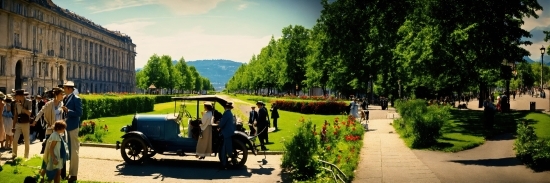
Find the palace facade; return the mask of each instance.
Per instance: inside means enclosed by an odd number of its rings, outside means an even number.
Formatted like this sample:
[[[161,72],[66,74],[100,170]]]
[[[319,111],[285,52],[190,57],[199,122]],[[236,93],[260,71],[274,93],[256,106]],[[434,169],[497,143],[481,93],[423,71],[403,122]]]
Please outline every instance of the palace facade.
[[[55,5],[51,0],[0,0],[0,90],[4,92],[14,89],[24,89],[33,94],[41,94],[46,89],[50,89],[69,80],[74,82],[80,93],[91,92],[95,93],[112,92],[135,92],[136,83],[135,78],[135,46],[130,37],[117,31],[108,30],[97,24],[68,10]]]

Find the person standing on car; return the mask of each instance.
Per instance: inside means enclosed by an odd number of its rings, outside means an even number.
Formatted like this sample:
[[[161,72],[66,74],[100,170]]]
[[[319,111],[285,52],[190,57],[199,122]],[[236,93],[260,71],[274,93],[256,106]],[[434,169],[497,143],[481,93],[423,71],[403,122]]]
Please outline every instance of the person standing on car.
[[[279,131],[278,130],[277,122],[279,117],[278,109],[276,105],[276,103],[273,103],[270,112],[271,110],[271,117],[273,120],[273,126],[275,129],[275,131]]]
[[[256,126],[255,122],[258,117],[258,112],[255,110],[256,106],[252,106],[251,109],[249,116],[249,120],[248,125],[250,130],[250,134],[248,135],[252,136],[256,135],[256,131],[255,126]]]
[[[222,136],[223,140],[223,145],[221,149],[220,155],[219,155],[221,160],[222,166],[219,168],[223,169],[227,169],[228,154],[231,155],[233,151],[232,144],[232,137],[235,132],[235,126],[234,119],[233,115],[231,111],[233,108],[233,103],[229,102],[224,106],[225,110],[218,126],[219,126],[220,134]]]
[[[71,176],[68,181],[69,183],[77,181],[77,177],[79,164],[79,151],[80,143],[78,137],[79,128],[81,124],[80,118],[82,115],[82,102],[75,91],[75,86],[73,81],[67,81],[63,86],[64,91],[67,95],[65,100],[63,101],[64,105],[62,108],[66,115],[65,119],[67,126],[66,130],[68,131],[69,142],[68,144],[70,152],[69,156],[70,158],[70,164],[69,175]]]

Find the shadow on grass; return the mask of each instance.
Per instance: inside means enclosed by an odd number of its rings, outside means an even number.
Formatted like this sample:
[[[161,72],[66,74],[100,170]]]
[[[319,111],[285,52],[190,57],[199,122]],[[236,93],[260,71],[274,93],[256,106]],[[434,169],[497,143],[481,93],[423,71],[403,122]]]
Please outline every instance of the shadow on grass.
[[[525,116],[531,112],[529,111],[513,111],[506,113],[496,113],[494,119],[494,128],[489,131],[485,129],[484,124],[485,119],[483,111],[473,110],[451,110],[451,118],[453,122],[443,128],[443,133],[457,133],[466,135],[477,136],[491,137],[495,135],[510,133],[515,133],[518,121],[525,121],[529,123],[534,123],[537,121],[531,120],[524,120]]]
[[[514,157],[506,157],[508,158],[488,159],[468,160],[453,160],[449,161],[452,162],[459,163],[465,165],[477,165],[481,166],[498,167],[515,166],[519,165],[523,165],[520,160]]]

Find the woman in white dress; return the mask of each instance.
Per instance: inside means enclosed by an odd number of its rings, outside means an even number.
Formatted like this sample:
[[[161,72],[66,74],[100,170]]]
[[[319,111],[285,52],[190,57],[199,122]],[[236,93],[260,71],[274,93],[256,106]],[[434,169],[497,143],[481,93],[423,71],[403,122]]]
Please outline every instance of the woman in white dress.
[[[196,154],[197,158],[202,159],[212,154],[212,124],[214,119],[213,108],[212,104],[208,102],[206,102],[205,104],[204,102],[204,107],[205,113],[204,111],[201,119],[202,123],[200,126],[201,130],[201,133],[198,139],[197,145],[196,148]]]
[[[0,149],[4,149],[4,142],[6,139],[6,135],[4,126],[3,117],[0,117]],[[4,102],[5,96],[1,91],[0,94],[0,109],[3,109],[4,107]]]

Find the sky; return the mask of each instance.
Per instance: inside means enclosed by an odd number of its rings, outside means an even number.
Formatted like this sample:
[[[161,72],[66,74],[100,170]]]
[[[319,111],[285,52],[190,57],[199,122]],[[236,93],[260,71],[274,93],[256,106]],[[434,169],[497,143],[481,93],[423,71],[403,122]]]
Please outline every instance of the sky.
[[[52,0],[56,5],[69,10],[111,30],[117,30],[130,36],[136,46],[136,68],[142,68],[152,54],[165,55],[170,55],[174,60],[178,60],[182,57],[187,61],[209,59],[225,59],[240,62],[247,62],[251,59],[253,54],[258,54],[262,48],[267,45],[272,35],[276,38],[280,37],[282,28],[291,25],[301,25],[307,28],[313,27],[322,9],[321,0]]]
[[[307,28],[313,27],[322,9],[321,0],[52,0],[56,5],[70,10],[106,28],[124,33],[130,36],[136,46],[136,68],[142,68],[152,54],[169,55],[175,60],[183,57],[186,61],[210,59],[225,59],[240,62],[248,62],[253,54],[258,54],[263,47],[267,45],[272,35],[276,38],[280,37],[282,28],[291,25],[301,25]],[[529,31],[534,30],[534,34],[543,30],[550,30],[550,11],[539,11],[540,18],[527,18],[522,28]],[[540,60],[540,47],[544,45],[549,46],[541,39],[542,35],[536,35],[531,40],[534,44],[524,47],[531,52],[532,60]],[[550,8],[550,0],[538,0],[544,8]]]

